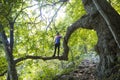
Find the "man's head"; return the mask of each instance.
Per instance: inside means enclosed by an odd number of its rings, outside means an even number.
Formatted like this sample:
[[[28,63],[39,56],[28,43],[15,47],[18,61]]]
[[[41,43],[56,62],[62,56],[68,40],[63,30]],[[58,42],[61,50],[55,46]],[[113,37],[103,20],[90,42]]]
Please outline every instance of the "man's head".
[[[59,35],[59,32],[57,32],[57,35]]]

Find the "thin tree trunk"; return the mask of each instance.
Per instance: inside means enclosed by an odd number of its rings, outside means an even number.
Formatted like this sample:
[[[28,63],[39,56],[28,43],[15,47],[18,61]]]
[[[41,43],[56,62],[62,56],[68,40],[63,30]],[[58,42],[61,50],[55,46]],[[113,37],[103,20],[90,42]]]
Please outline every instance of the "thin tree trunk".
[[[4,47],[5,54],[8,64],[8,71],[7,80],[18,80],[17,73],[15,65],[15,62],[13,57],[12,50],[10,49],[12,49],[9,42],[8,41],[7,37],[5,33],[5,31],[3,31],[1,32],[2,40]],[[12,35],[11,37],[13,37]],[[13,26],[13,25],[12,24],[12,26]],[[10,31],[10,33],[11,33],[11,32]],[[13,40],[13,39],[12,38],[12,40]],[[12,44],[12,43],[11,42],[11,44]]]
[[[15,64],[12,53],[10,52],[10,48],[9,43],[5,34],[4,31],[3,31],[1,35],[2,35],[2,39],[5,51],[6,55],[6,57],[8,64],[8,77],[9,79],[7,80],[11,79],[9,80],[18,80],[17,73],[15,66]]]

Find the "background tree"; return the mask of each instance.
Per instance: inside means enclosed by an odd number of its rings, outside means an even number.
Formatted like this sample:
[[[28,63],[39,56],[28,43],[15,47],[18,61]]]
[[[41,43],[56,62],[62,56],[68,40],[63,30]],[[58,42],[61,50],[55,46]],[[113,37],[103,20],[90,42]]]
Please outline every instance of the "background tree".
[[[8,65],[8,71],[7,69],[8,75],[7,80],[16,80],[18,79],[17,74],[16,68],[16,64],[21,61],[27,59],[44,59],[42,60],[51,59],[56,59],[59,57],[53,57],[55,58],[49,57],[47,57],[37,56],[38,50],[40,51],[41,53],[43,50],[43,53],[45,49],[48,49],[50,44],[46,44],[48,43],[48,41],[45,35],[46,34],[47,34],[44,30],[50,27],[51,23],[53,22],[54,18],[57,14],[57,13],[61,7],[64,3],[62,2],[62,4],[58,5],[58,9],[53,6],[60,2],[62,1],[60,1],[56,2],[46,1],[39,1],[41,2],[33,1],[19,1],[15,0],[15,1],[10,0],[8,1],[1,1],[1,12],[0,17],[4,19],[2,21],[1,19],[0,28],[0,33],[2,42],[6,56],[7,61]],[[37,5],[36,9],[37,7],[38,9],[36,10],[40,12],[38,15],[35,10],[30,12],[31,13],[27,12],[31,10],[28,8],[32,8],[36,6]],[[48,6],[50,10],[54,8],[55,9],[50,12],[54,11],[54,14],[52,15],[47,14],[46,12],[48,11]],[[31,54],[34,56],[30,56],[22,57],[24,56],[28,54],[23,54],[25,53],[30,53],[29,55],[31,55]],[[38,41],[39,42],[40,40],[41,44],[43,43],[43,47],[41,46],[39,47]],[[43,12],[44,7],[47,7],[45,11]],[[28,45],[24,46],[27,41],[28,43]],[[19,59],[15,60],[18,56],[20,57],[21,56]],[[39,36],[43,36],[40,38],[35,38]],[[35,37],[35,36],[37,34],[39,34],[40,35]],[[44,55],[46,56],[46,53],[49,53],[47,52],[46,51]],[[41,51],[38,49],[40,48],[42,48]],[[19,42],[21,44],[18,46]],[[45,13],[45,14],[42,15],[42,13]],[[19,51],[21,51],[20,54],[19,53]],[[35,55],[33,55],[35,53],[37,54]],[[27,34],[24,36],[22,35]],[[23,28],[24,30],[24,31],[22,30]],[[40,30],[41,32],[41,33],[39,32]],[[50,40],[52,39],[51,37]],[[31,4],[32,2],[32,6]],[[47,15],[47,19],[46,17]],[[43,40],[44,42],[42,42]],[[26,16],[28,17],[25,17]],[[22,18],[24,19],[21,19]],[[33,43],[34,42],[36,43]]]

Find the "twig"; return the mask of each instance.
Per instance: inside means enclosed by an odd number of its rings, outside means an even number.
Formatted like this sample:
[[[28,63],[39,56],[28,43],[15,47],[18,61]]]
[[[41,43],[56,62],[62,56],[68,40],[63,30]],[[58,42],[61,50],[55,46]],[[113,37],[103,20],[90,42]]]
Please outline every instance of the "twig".
[[[57,14],[60,9],[63,5],[65,3],[62,3],[53,16],[46,29],[47,32],[47,30],[51,24],[54,18]]]

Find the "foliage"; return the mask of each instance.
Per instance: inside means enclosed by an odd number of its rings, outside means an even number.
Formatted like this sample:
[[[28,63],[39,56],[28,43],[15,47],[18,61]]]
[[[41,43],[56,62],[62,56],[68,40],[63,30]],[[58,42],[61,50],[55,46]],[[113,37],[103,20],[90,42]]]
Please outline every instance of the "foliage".
[[[7,63],[5,57],[2,55],[0,55],[0,73],[2,73],[6,72],[7,68]],[[5,80],[5,74],[4,76],[0,76],[0,80]],[[1,54],[2,54],[2,53],[1,52]]]
[[[5,57],[2,57],[1,55],[0,60],[0,73],[2,73],[7,70],[7,65]]]
[[[94,49],[93,49],[96,43],[97,39],[96,32],[94,31],[92,31],[84,29],[79,29],[74,33],[73,33],[70,39],[69,44],[70,48],[74,54],[74,55],[79,56],[81,55],[79,54],[87,53],[91,51],[94,51]],[[78,45],[75,45],[76,44]]]
[[[67,4],[67,8],[66,9],[67,13],[69,16],[69,18],[72,18],[72,22],[76,21],[77,20],[84,14],[85,14],[85,9],[84,11],[83,5],[81,0],[71,0],[69,4]]]
[[[19,74],[20,74],[19,78],[20,80],[24,79],[39,80],[52,80],[53,78],[53,76],[54,78],[56,74],[60,71],[58,67],[60,67],[57,65],[61,62],[59,61],[55,62],[57,61],[51,61],[53,62],[49,61],[45,61],[39,60],[41,61],[37,60],[27,60],[29,61],[23,63],[25,64],[23,65],[18,66]],[[29,72],[29,76],[28,74]]]
[[[0,21],[0,25],[2,22],[2,26],[3,25],[9,40],[9,21],[14,21],[15,18],[18,18],[15,20],[14,29],[14,40],[15,38],[14,45],[14,55],[15,59],[24,56],[28,55],[41,56],[52,56],[54,49],[54,35],[55,37],[57,31],[59,31],[63,37],[64,37],[67,27],[69,26],[75,21],[81,17],[85,13],[81,0],[70,0],[70,2],[64,4],[60,10],[61,11],[57,13],[54,18],[53,17],[58,8],[61,4],[62,3],[54,4],[53,3],[53,2],[57,2],[59,0],[2,0],[0,4],[0,16],[1,20]],[[70,39],[69,42],[70,49],[69,56],[69,60],[67,61],[62,61],[54,60],[50,61],[34,60],[26,60],[16,65],[19,77],[19,80],[52,80],[57,74],[66,73],[67,73],[72,70],[79,64],[83,57],[83,54],[87,53],[94,52],[93,46],[97,43],[97,39],[96,32],[92,30],[91,31],[84,29],[79,29],[72,34]],[[2,45],[0,43],[0,52],[1,50],[0,59],[0,73],[4,72],[7,68],[7,64],[5,59]],[[112,0],[112,4],[116,10],[120,13],[120,7],[119,9],[120,3],[119,5],[120,1],[118,0]],[[61,56],[63,50],[62,43],[61,45]],[[61,42],[63,41],[62,39]]]
[[[120,14],[120,7],[119,9],[120,5],[120,0],[112,0],[111,3],[111,4],[118,13]]]

